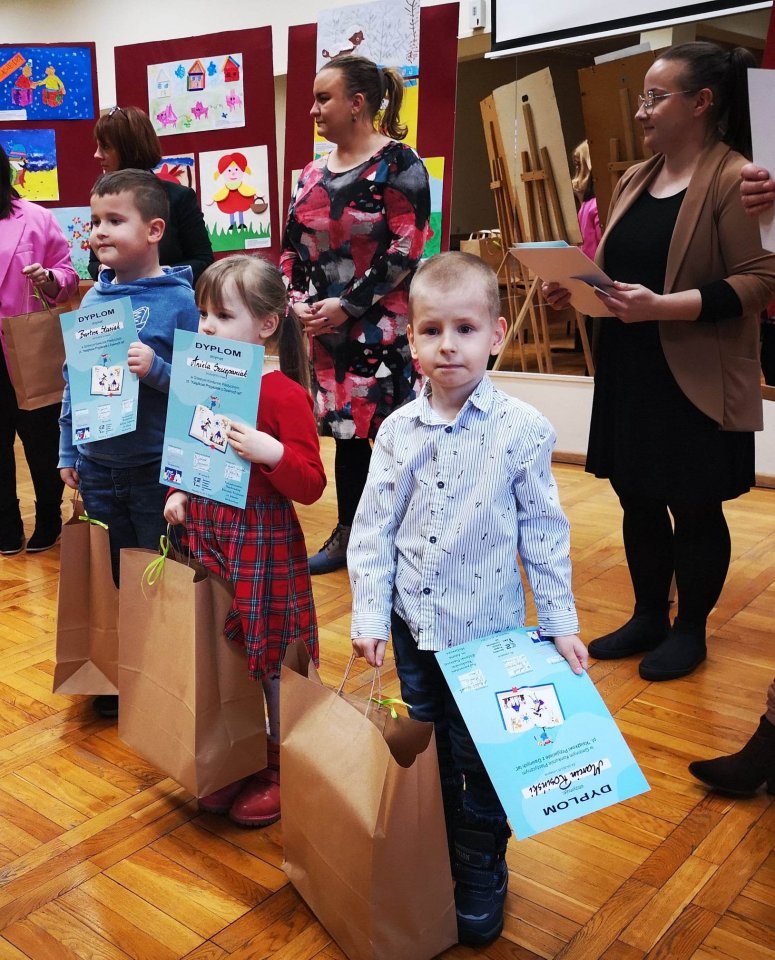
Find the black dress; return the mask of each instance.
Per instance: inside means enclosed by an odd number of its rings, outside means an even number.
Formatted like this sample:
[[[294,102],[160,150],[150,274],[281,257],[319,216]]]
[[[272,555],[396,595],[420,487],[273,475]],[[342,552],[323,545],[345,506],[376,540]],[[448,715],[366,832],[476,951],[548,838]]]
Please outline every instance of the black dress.
[[[724,431],[685,397],[672,374],[663,353],[657,321],[626,324],[613,317],[601,320],[586,471],[610,480],[615,488],[664,501],[698,503],[731,499],[747,491],[754,482],[754,440],[752,432]],[[670,240],[685,192],[659,199],[644,191],[606,238],[604,270],[614,279],[643,285],[659,294],[663,292]]]

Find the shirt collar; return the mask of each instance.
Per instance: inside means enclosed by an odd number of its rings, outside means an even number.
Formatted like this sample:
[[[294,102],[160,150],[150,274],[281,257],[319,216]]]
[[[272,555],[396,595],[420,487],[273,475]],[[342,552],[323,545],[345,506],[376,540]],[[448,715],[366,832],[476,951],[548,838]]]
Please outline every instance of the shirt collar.
[[[436,424],[441,422],[431,406],[429,399],[432,393],[432,385],[430,379],[426,378],[416,404],[408,405],[397,410],[396,415],[407,417],[415,417],[425,424]],[[469,404],[483,412],[488,411],[494,399],[494,388],[489,377],[486,373],[457,415],[459,416],[465,412]]]

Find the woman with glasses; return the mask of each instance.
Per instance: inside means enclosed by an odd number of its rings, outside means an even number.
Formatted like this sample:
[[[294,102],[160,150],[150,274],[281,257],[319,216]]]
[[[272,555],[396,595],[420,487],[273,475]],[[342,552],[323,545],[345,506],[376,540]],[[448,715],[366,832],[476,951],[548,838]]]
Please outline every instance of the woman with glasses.
[[[162,159],[161,144],[147,114],[139,108],[115,106],[98,120],[94,130],[97,147],[94,156],[99,162],[103,173],[129,168],[152,170]],[[194,191],[174,181],[163,179],[170,206],[170,215],[159,248],[160,263],[167,266],[190,266],[193,273],[193,284],[214,259],[211,244],[200,208]],[[96,280],[100,263],[91,251],[89,265],[90,275]]]
[[[754,482],[754,431],[762,429],[758,335],[758,314],[775,292],[775,256],[762,250],[757,226],[744,212],[739,190],[740,172],[750,147],[746,70],[754,62],[747,50],[724,51],[712,43],[678,45],[662,53],[647,72],[636,116],[653,157],[627,170],[616,188],[596,260],[616,282],[598,297],[613,316],[599,319],[595,387],[586,470],[610,481],[622,505],[624,546],[635,595],[634,615],[622,627],[590,643],[589,650],[597,659],[616,659],[643,653],[639,675],[650,681],[675,679],[691,673],[706,658],[706,621],[721,592],[730,560],[730,536],[721,504],[746,492]],[[568,305],[569,293],[553,283],[544,287],[548,302],[557,307]],[[675,576],[678,616],[670,623],[669,593]]]

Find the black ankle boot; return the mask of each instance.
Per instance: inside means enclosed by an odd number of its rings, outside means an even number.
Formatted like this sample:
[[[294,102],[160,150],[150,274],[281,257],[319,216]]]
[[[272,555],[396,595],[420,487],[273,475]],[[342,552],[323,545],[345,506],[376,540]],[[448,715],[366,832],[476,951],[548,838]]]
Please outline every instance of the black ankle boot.
[[[61,503],[52,504],[42,504],[36,503],[36,517],[34,531],[27,544],[27,553],[42,552],[51,548],[56,544],[60,537],[62,525],[61,514]]]
[[[690,773],[713,789],[730,795],[744,797],[753,796],[762,784],[766,782],[768,794],[775,794],[775,726],[762,715],[758,728],[746,745],[736,753],[709,760],[692,762],[689,766]]]
[[[481,827],[472,827],[463,822],[456,826],[452,867],[459,943],[474,946],[481,946],[489,943],[500,935],[503,925],[503,912],[508,883],[508,870],[505,860],[506,847],[510,831],[506,824],[491,830]]]
[[[590,655],[600,660],[620,659],[639,653],[655,649],[666,637],[670,628],[667,603],[661,610],[636,603],[632,618],[620,628],[591,642],[588,647]]]
[[[0,554],[8,556],[20,553],[24,545],[24,529],[18,499],[4,507],[0,508]]]
[[[707,653],[704,628],[683,622],[677,618],[665,639],[657,648],[646,654],[639,665],[639,674],[643,679],[651,681],[661,681],[678,679],[691,673],[706,659]]]

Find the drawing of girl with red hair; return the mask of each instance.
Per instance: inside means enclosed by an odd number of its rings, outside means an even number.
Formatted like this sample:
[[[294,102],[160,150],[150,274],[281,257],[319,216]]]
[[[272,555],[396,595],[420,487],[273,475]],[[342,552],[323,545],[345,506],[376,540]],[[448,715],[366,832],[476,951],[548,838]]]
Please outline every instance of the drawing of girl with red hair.
[[[255,209],[265,203],[263,197],[257,196],[257,189],[245,181],[245,176],[251,174],[247,159],[242,152],[231,152],[221,157],[218,162],[217,169],[213,176],[215,180],[221,180],[221,185],[207,205],[216,204],[220,211],[229,215],[230,221],[228,232],[249,229],[244,222],[244,213],[252,207]]]

